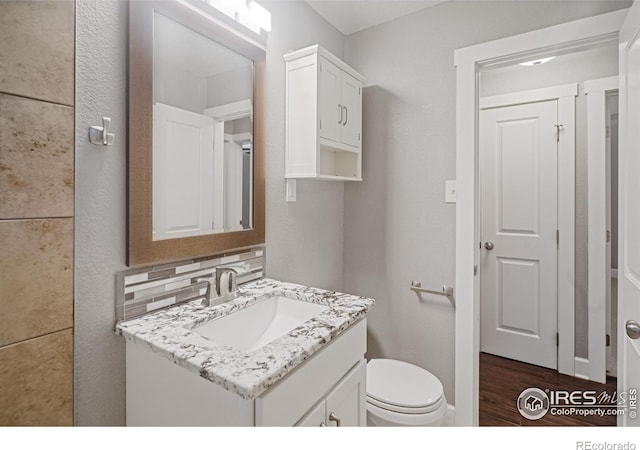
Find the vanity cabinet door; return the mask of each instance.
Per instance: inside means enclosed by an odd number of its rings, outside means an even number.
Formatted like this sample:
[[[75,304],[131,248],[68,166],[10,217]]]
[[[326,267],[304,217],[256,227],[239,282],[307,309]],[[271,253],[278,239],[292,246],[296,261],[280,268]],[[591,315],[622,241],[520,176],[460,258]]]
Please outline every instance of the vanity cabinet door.
[[[326,403],[324,400],[320,402],[296,424],[296,426],[305,427],[310,427],[327,426],[326,411]]]
[[[318,402],[323,402],[330,393],[334,392],[336,387],[342,385],[344,381],[364,359],[364,355],[366,351],[366,318],[362,318],[324,348],[319,351],[255,400],[255,421],[257,426],[291,426],[300,423],[301,419],[308,416],[308,412],[315,408]]]
[[[362,360],[342,378],[338,384],[328,393],[326,397],[308,412],[296,425],[309,427],[318,426],[366,426],[366,361]]]
[[[366,426],[366,361],[361,361],[332,391],[326,398],[326,412],[327,426]]]

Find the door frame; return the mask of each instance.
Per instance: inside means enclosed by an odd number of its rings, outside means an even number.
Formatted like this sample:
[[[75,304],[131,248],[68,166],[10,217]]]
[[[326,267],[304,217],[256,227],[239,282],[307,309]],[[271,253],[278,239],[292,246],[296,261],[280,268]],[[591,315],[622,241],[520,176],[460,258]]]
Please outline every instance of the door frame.
[[[607,266],[607,244],[606,240],[607,222],[607,182],[609,178],[606,172],[611,169],[607,163],[605,122],[607,95],[619,90],[619,76],[604,78],[585,81],[585,94],[587,94],[587,112],[588,129],[587,142],[588,164],[588,291],[588,378],[602,383],[606,382],[606,347],[605,343],[606,327],[606,299],[608,286],[607,279],[611,270]]]
[[[478,203],[479,197],[478,174],[478,153],[477,138],[478,134],[479,72],[481,68],[502,66],[541,57],[583,49],[609,42],[617,42],[620,28],[629,9],[616,11],[460,49],[454,51],[454,63],[456,67],[456,165],[457,191],[456,218],[456,264],[455,363],[455,393],[456,401],[455,424],[459,426],[477,426],[479,411],[479,280],[477,273],[479,262],[479,224]]]
[[[575,376],[575,207],[575,100],[578,95],[578,82],[562,85],[479,98],[479,111],[487,109],[548,101],[557,101],[557,123],[563,125],[558,143],[557,176],[557,228],[559,232],[559,240],[557,254],[557,331],[560,337],[558,344],[557,359],[557,372]],[[482,232],[481,225],[482,197],[480,189],[478,195],[479,234]],[[481,281],[481,265],[478,265],[478,274]],[[479,186],[483,182],[479,173],[478,178]],[[478,301],[482,302],[479,295]]]

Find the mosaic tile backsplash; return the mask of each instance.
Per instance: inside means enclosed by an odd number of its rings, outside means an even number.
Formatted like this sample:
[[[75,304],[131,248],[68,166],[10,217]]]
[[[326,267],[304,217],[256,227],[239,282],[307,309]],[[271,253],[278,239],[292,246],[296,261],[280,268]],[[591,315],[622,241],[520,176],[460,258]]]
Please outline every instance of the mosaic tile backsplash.
[[[238,267],[241,272],[236,279],[239,285],[264,277],[265,247],[254,247],[254,248],[208,257],[120,272],[116,276],[117,287],[116,310],[116,321],[128,320],[158,309],[193,300],[205,295],[207,289],[197,280],[210,277],[213,290],[215,282],[215,268],[219,265],[232,265]]]

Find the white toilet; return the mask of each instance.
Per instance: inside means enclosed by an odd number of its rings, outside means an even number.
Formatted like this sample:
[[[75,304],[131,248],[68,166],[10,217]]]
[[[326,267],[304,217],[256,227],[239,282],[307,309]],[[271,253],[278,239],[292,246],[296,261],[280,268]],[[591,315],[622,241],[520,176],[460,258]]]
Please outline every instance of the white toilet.
[[[371,359],[367,365],[367,426],[441,426],[447,410],[447,404],[441,382],[432,374],[426,370],[406,362],[389,359]]]

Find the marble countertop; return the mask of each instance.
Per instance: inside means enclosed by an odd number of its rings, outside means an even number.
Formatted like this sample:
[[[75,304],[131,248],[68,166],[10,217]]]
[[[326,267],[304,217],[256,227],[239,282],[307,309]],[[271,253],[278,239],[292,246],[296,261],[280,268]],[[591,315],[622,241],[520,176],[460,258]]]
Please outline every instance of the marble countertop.
[[[257,398],[272,385],[338,336],[351,325],[365,316],[374,303],[372,299],[263,278],[240,286],[241,297],[226,303],[212,307],[201,306],[201,299],[185,303],[116,324],[116,332],[129,341],[145,345],[155,353],[248,400]],[[230,346],[220,344],[189,330],[252,305],[263,298],[276,295],[326,305],[330,308],[314,317],[295,329],[264,346],[253,351],[245,352]]]

